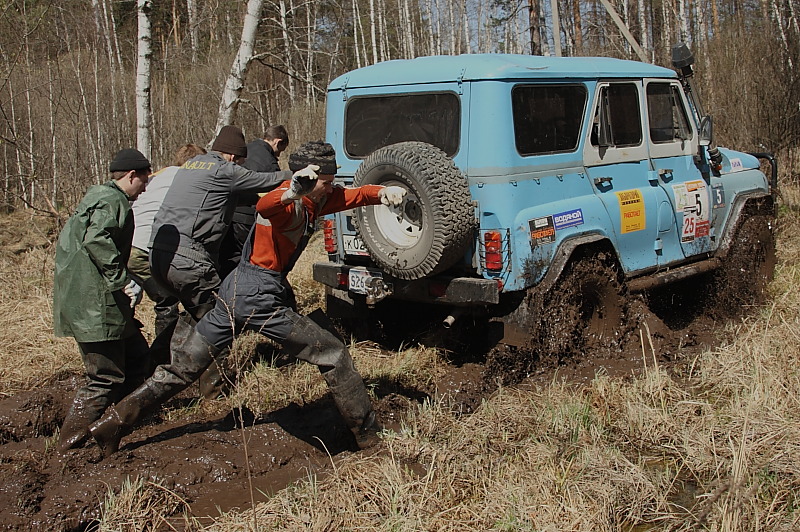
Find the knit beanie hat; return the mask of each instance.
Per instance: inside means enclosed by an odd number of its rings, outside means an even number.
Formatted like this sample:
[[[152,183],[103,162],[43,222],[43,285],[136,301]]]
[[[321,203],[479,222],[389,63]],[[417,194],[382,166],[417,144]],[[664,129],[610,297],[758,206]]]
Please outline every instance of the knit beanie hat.
[[[247,157],[247,148],[242,130],[236,126],[226,125],[220,131],[213,143],[211,149],[222,153],[226,153],[241,157]]]
[[[133,170],[137,171],[151,168],[151,165],[147,158],[139,151],[135,149],[129,148],[118,151],[109,166],[109,171],[112,172],[122,171],[127,172]]]
[[[321,174],[335,175],[338,167],[336,163],[335,155],[335,151],[331,144],[320,141],[314,141],[305,143],[298,147],[296,151],[289,156],[288,162],[290,170],[294,172],[302,169],[311,164],[317,165],[321,168],[317,171]]]

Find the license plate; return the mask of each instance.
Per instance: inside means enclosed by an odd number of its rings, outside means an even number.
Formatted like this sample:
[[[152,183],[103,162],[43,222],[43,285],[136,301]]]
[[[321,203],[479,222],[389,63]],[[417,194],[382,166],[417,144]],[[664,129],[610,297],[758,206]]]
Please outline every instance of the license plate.
[[[368,256],[368,252],[362,240],[358,236],[354,235],[349,235],[345,234],[343,237],[344,250],[345,254],[351,255]]]
[[[382,283],[382,274],[379,272],[371,272],[364,269],[351,268],[348,273],[348,280],[349,290],[355,293],[366,295],[367,293],[367,288],[374,279],[378,279]]]

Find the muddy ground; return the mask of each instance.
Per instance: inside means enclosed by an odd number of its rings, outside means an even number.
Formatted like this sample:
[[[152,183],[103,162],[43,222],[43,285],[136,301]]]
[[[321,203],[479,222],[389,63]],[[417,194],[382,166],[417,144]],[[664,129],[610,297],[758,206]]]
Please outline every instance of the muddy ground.
[[[257,418],[247,411],[170,422],[155,414],[123,441],[121,451],[104,461],[94,443],[62,455],[49,447],[55,445],[54,435],[60,425],[81,377],[74,374],[47,386],[0,400],[0,530],[87,530],[99,516],[101,503],[111,487],[117,489],[125,476],[137,476],[156,481],[180,495],[190,506],[191,513],[203,521],[230,509],[251,507],[251,492],[256,501],[311,473],[323,474],[331,468],[331,461],[352,452],[381,453],[381,445],[360,452],[328,396],[312,404],[294,404]],[[641,371],[644,363],[669,366],[690,358],[717,339],[720,322],[703,315],[691,315],[691,308],[676,300],[652,309],[635,297],[627,313],[630,335],[618,348],[559,359],[540,359],[522,364],[506,355],[489,359],[451,353],[445,376],[427,389],[407,389],[386,382],[372,383],[378,398],[377,409],[389,428],[397,429],[409,408],[427,398],[444,397],[460,415],[469,415],[496,387],[496,383],[503,380],[525,386],[546,384],[559,377],[579,385],[590,381],[597,372],[624,377]],[[191,389],[171,402],[188,403],[197,391]],[[646,343],[647,358],[643,358],[642,337]]]

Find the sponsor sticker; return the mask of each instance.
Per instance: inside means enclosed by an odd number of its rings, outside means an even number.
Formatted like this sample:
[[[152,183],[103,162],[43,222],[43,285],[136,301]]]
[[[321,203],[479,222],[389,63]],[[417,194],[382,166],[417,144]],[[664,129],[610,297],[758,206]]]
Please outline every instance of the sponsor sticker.
[[[559,230],[571,227],[582,225],[584,221],[581,208],[572,210],[553,215],[554,226],[556,230]]]
[[[639,189],[633,189],[631,190],[616,192],[616,194],[620,208],[620,219],[621,233],[623,234],[643,230],[646,228],[646,220],[645,207],[642,194]]]
[[[529,220],[529,224],[531,243],[531,247],[534,248],[541,244],[553,243],[555,240],[555,228],[553,219],[553,215],[540,218]]]

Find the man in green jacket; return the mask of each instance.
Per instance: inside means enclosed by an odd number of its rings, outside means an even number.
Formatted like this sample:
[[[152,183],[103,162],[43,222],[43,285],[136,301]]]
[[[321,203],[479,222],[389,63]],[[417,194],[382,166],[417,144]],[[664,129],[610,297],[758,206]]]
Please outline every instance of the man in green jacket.
[[[53,295],[54,331],[57,336],[73,336],[78,344],[89,380],[78,391],[61,428],[59,448],[63,451],[83,445],[89,435],[88,428],[107,408],[141,383],[149,375],[148,345],[140,330],[140,324],[134,317],[134,308],[141,298],[141,288],[131,278],[126,268],[131,248],[134,220],[130,202],[145,190],[152,166],[143,154],[134,149],[124,149],[116,154],[110,165],[111,180],[104,184],[91,187],[63,228],[57,243]]]

